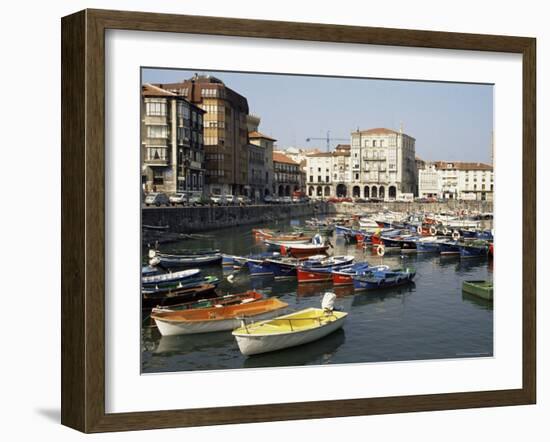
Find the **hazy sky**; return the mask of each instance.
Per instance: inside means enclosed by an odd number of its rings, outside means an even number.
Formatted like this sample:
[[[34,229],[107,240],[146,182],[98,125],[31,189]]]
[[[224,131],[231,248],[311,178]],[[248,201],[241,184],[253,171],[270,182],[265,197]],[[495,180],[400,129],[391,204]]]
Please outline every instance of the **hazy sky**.
[[[250,112],[261,117],[260,131],[278,140],[276,144],[280,149],[291,146],[327,148],[325,141],[314,141],[306,142],[306,138],[325,138],[328,130],[332,137],[345,139],[331,143],[332,148],[339,143],[350,144],[350,133],[358,128],[363,129],[382,127],[398,130],[402,122],[404,132],[416,139],[416,154],[425,160],[456,160],[489,162],[493,119],[493,85],[487,85],[384,80],[350,78],[238,73],[186,70],[143,69],[143,82],[164,83],[180,81],[191,77],[195,72],[214,75],[219,78],[228,86],[248,99]]]

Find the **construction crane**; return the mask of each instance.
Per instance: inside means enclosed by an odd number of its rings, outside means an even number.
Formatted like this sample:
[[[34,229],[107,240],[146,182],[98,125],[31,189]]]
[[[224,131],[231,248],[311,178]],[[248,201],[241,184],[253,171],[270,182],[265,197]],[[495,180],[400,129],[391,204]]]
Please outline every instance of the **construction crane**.
[[[330,135],[330,131],[327,131],[327,135],[326,138],[316,138],[314,137],[306,138],[306,142],[309,142],[313,140],[321,140],[326,142],[327,152],[331,151],[330,150],[330,145],[331,141],[348,141],[348,139],[336,138],[331,138]]]

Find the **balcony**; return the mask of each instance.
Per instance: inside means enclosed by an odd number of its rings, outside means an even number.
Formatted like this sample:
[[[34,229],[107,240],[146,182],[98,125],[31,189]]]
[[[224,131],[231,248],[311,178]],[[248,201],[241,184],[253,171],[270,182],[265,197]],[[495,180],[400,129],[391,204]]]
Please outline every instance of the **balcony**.
[[[144,164],[148,166],[167,166],[170,164],[169,163],[168,159],[164,158],[165,159],[159,158],[153,158],[151,159],[147,158],[144,160]]]
[[[144,160],[144,164],[148,166],[169,166],[169,158],[168,149],[161,147],[147,147]]]

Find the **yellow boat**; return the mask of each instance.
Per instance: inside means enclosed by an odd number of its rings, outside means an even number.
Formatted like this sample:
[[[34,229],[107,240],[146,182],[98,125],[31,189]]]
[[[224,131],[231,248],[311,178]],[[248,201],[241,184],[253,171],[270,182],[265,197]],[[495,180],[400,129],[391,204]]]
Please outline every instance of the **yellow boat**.
[[[277,317],[272,319],[249,324],[244,323],[232,333],[235,337],[241,353],[246,356],[279,350],[308,343],[322,338],[342,327],[347,316],[345,312],[334,311],[332,307],[335,297],[334,293],[330,293],[331,297],[327,298],[328,293],[323,300],[323,308],[309,308],[293,313]]]

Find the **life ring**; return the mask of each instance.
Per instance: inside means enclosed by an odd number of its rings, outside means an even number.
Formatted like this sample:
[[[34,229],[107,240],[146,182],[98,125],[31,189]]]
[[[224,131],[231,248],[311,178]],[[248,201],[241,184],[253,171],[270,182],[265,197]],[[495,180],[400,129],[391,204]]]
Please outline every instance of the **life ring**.
[[[437,234],[437,230],[435,226],[431,226],[429,230],[429,232],[431,236],[435,236]]]
[[[452,236],[453,240],[458,241],[460,238],[460,234],[456,229],[454,232],[453,230]]]
[[[385,255],[385,249],[384,245],[380,244],[379,244],[376,249],[376,251],[377,255],[381,257]]]
[[[420,234],[422,234],[422,227],[420,224],[417,228],[417,232]]]
[[[446,227],[443,228],[443,233],[444,235],[448,235],[450,232],[450,230]]]

